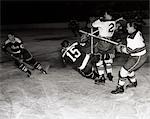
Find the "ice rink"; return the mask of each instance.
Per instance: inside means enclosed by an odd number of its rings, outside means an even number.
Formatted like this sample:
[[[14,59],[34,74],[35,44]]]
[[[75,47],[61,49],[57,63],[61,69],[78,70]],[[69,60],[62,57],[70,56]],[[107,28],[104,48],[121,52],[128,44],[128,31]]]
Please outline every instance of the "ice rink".
[[[24,42],[25,47],[32,52],[35,57],[42,65],[46,69],[48,73],[46,76],[37,71],[32,71],[33,75],[31,78],[27,78],[25,74],[15,67],[10,57],[6,55],[0,50],[1,55],[0,60],[0,119],[150,119],[150,77],[149,62],[148,60],[140,70],[136,72],[138,83],[137,88],[125,90],[125,94],[116,95],[112,95],[110,92],[116,87],[118,78],[118,72],[121,66],[126,59],[125,55],[118,56],[114,60],[113,72],[114,78],[114,82],[106,81],[106,85],[95,85],[93,80],[87,79],[81,76],[80,74],[69,67],[62,67],[59,55],[60,43],[64,40],[69,40],[72,42],[77,39],[78,40],[80,39],[73,37],[72,33],[67,29],[24,29],[13,31],[16,35],[20,37]],[[149,50],[149,28],[146,27],[143,32],[146,40],[147,47]],[[1,40],[4,41],[7,37],[7,32],[2,30],[1,35]]]

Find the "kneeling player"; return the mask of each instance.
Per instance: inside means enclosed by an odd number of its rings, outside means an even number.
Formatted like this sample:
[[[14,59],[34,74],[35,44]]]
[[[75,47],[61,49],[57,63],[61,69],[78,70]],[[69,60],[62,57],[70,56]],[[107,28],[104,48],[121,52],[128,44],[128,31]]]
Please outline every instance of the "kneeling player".
[[[15,63],[19,69],[20,69],[24,72],[27,73],[28,78],[29,77],[31,76],[31,72],[30,71],[27,67],[27,65],[31,66],[34,68],[32,69],[37,69],[41,71],[43,74],[47,74],[45,70],[42,68],[41,64],[34,59],[32,55],[28,50],[24,48],[23,43],[20,39],[16,37],[12,34],[8,34],[8,38],[2,46],[2,50],[6,53],[10,55],[15,61]]]
[[[62,59],[65,64],[69,64],[73,66],[73,68],[80,72],[82,75],[88,78],[96,79],[94,78],[98,77],[98,73],[97,75],[95,68],[97,67],[95,67],[97,62],[99,61],[99,57],[101,56],[97,55],[93,55],[87,54],[83,51],[82,47],[83,47],[81,43],[77,42],[75,42],[72,44],[69,43],[69,41],[65,40],[61,43],[62,49],[61,51],[62,55]]]

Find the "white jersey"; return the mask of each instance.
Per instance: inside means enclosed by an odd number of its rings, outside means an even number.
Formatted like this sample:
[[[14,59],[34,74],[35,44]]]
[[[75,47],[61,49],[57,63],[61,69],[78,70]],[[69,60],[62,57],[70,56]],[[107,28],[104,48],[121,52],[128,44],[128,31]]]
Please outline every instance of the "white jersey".
[[[114,21],[100,21],[99,19],[97,20],[93,23],[92,22],[92,26],[98,28],[99,32],[99,34],[102,38],[103,37],[109,38],[113,36],[116,26],[116,22]]]
[[[127,39],[127,51],[129,54],[130,52],[132,56],[138,56],[142,55],[146,53],[146,48],[143,37],[142,38],[142,33],[139,31],[133,34],[128,36]]]

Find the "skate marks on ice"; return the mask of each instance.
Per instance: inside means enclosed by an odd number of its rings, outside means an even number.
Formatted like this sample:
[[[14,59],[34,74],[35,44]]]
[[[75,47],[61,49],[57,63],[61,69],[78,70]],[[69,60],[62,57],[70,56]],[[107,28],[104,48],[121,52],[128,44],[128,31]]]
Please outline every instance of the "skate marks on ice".
[[[150,82],[149,77],[150,79],[150,73],[147,72],[148,69],[145,67],[144,67],[140,70],[136,72],[138,82],[138,86],[135,88],[127,89],[124,94],[113,95],[109,95],[108,97],[111,101],[111,98],[113,102],[118,104],[118,106],[116,105],[115,109],[117,112],[117,106],[118,108],[118,114],[122,114],[121,115],[122,116],[118,115],[118,119],[120,119],[122,117],[126,119],[149,119],[150,115],[150,90],[149,92],[150,86]],[[122,112],[124,113],[123,115]],[[128,112],[126,113],[123,112]]]
[[[0,117],[3,117],[3,119],[40,119],[48,117],[51,118],[56,118],[52,115],[57,115],[58,118],[60,116],[57,113],[58,110],[56,104],[54,106],[53,100],[55,99],[51,99],[48,95],[49,92],[52,96],[57,91],[57,87],[54,86],[56,85],[51,85],[51,90],[47,89],[50,86],[46,85],[47,83],[48,82],[43,82],[43,80],[38,80],[34,79],[30,80],[26,79],[22,80],[23,79],[18,80],[14,79],[11,79],[1,83],[1,92],[2,90],[1,96],[2,94],[0,102],[2,102],[3,99],[6,102],[1,103],[0,108],[2,110],[4,110],[3,113],[0,113]],[[48,112],[50,111],[51,113]]]
[[[138,72],[139,84],[136,89],[132,89],[126,90],[123,95],[110,95],[111,90],[115,88],[117,80],[113,82],[107,81],[105,85],[95,85],[93,80],[88,79],[84,78],[77,72],[71,69],[67,68],[58,69],[54,68],[50,68],[47,75],[36,75],[39,72],[35,72],[35,76],[31,81],[27,78],[12,78],[0,81],[0,116],[3,119],[100,119],[144,119],[148,119],[150,116],[150,111],[149,113],[150,107],[150,93],[149,89],[150,89],[149,83],[147,78],[142,79],[143,75],[142,73]],[[114,76],[116,77],[117,72]]]

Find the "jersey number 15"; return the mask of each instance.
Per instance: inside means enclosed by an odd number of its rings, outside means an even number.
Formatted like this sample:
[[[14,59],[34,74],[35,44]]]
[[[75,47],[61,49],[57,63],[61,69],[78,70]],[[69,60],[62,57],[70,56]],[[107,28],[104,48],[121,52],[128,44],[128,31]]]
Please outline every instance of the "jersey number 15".
[[[74,62],[79,58],[81,54],[80,51],[73,46],[73,47],[70,48],[66,54],[70,59]]]

